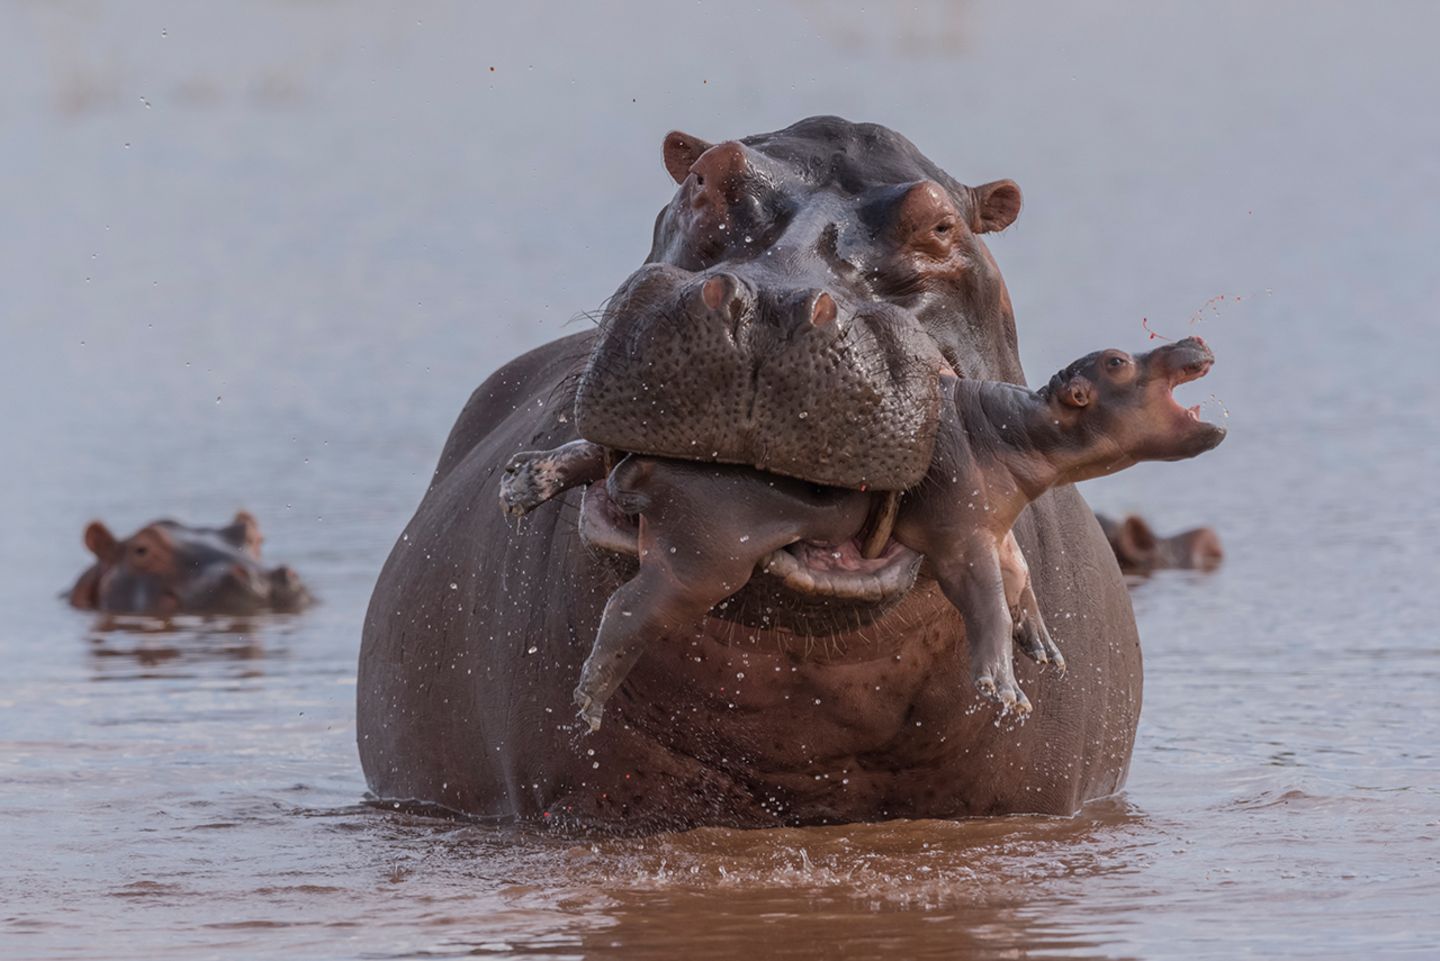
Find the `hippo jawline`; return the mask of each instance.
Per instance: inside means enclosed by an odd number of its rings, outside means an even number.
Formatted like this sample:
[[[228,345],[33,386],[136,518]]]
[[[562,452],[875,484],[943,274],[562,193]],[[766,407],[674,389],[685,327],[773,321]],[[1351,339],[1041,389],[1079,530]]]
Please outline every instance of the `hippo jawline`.
[[[884,540],[875,557],[865,558],[861,543],[868,535],[862,530],[840,545],[801,541],[771,552],[757,564],[756,571],[776,581],[790,591],[813,598],[855,602],[863,604],[887,604],[906,594],[914,585],[924,557],[890,537],[888,529],[879,536]],[[604,482],[595,482],[583,489],[578,525],[581,539],[590,547],[631,558],[638,558],[638,518],[626,512],[610,497]],[[877,495],[877,513],[884,495]]]

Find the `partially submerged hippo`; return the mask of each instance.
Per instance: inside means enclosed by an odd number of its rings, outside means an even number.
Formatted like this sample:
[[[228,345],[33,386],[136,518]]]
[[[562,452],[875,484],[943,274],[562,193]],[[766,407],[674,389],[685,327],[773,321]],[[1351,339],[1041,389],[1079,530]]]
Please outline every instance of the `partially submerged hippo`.
[[[1011,640],[1038,663],[1064,663],[1043,622],[1022,556],[1010,531],[1021,510],[1050,487],[1109,474],[1142,461],[1191,458],[1220,444],[1226,432],[1173,401],[1172,388],[1208,373],[1214,357],[1200,338],[1189,338],[1136,357],[1119,350],[1097,351],[1068,366],[1037,392],[1000,382],[943,380],[941,425],[934,461],[926,478],[901,498],[893,528],[893,541],[925,558],[930,574],[965,620],[973,680],[982,695],[1027,714],[1031,708],[1011,669]],[[822,552],[865,540],[872,499],[864,492],[815,485],[752,470],[630,455],[609,473],[605,491],[620,516],[611,522],[634,529],[640,572],[612,595],[574,695],[591,730],[599,728],[603,708],[650,643],[697,623],[711,608],[744,587],[755,570],[791,564],[783,548],[802,541]],[[571,485],[605,477],[605,449],[581,440],[554,451],[521,453],[509,462],[499,496],[506,513],[526,512]]]
[[[1218,534],[1210,527],[1191,529],[1168,537],[1157,535],[1144,519],[1136,515],[1128,515],[1122,520],[1096,515],[1113,551],[1122,572],[1130,576],[1145,577],[1158,570],[1173,569],[1212,571],[1222,563],[1224,554]]]
[[[759,825],[1030,812],[1065,814],[1121,786],[1141,705],[1141,656],[1126,588],[1098,524],[1072,486],[1058,486],[1025,509],[1014,528],[1043,611],[1071,667],[1063,681],[1024,660],[1014,668],[1035,706],[1026,725],[997,725],[992,711],[973,711],[966,624],[931,577],[906,578],[917,557],[903,546],[866,558],[851,544],[838,560],[795,544],[785,550],[802,576],[759,575],[691,629],[648,651],[607,705],[604,728],[580,740],[570,697],[610,596],[635,573],[635,536],[606,523],[602,499],[573,490],[541,507],[517,528],[494,508],[504,463],[517,451],[553,448],[582,436],[615,452],[734,464],[822,486],[867,492],[877,511],[926,476],[934,457],[943,367],[969,379],[1023,383],[1010,298],[981,236],[1009,226],[1021,208],[1020,190],[1010,180],[963,186],[888,128],[819,116],[780,131],[714,145],[678,132],[664,138],[662,157],[679,190],[657,219],[649,257],[608,303],[598,329],[550,343],[502,367],[475,391],[452,430],[424,498],[382,571],[365,621],[357,687],[358,750],[373,794],[476,814],[643,830],[704,824]],[[877,597],[875,583],[903,585]]]
[[[84,533],[84,544],[97,558],[68,592],[69,603],[76,608],[106,613],[158,617],[186,614],[209,615],[248,615],[266,612],[295,612],[309,605],[313,598],[294,571],[285,565],[267,569],[260,561],[260,548],[263,538],[254,516],[241,510],[228,525],[216,528],[190,527],[171,520],[155,520],[121,541],[100,521],[90,523]]]

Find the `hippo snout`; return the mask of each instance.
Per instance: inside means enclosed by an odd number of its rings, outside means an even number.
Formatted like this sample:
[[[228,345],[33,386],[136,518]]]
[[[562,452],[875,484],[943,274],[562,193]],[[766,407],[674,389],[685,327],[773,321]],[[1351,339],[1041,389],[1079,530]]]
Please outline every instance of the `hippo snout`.
[[[900,490],[919,482],[928,469],[938,417],[938,370],[944,362],[934,344],[901,308],[875,303],[858,306],[822,285],[795,284],[737,269],[698,275],[649,264],[613,300],[576,393],[576,421],[581,437],[618,451],[744,465],[822,484],[855,489]]]
[[[1171,375],[1183,374],[1185,380],[1193,380],[1206,373],[1215,361],[1215,355],[1207,343],[1199,336],[1191,336],[1152,350],[1148,356],[1149,362],[1158,366]]]

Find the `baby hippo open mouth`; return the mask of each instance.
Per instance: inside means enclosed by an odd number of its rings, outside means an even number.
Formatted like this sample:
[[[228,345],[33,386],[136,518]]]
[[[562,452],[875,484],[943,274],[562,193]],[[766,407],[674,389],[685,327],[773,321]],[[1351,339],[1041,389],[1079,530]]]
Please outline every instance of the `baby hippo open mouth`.
[[[981,696],[1022,714],[1031,706],[1013,677],[1013,646],[1042,664],[1065,665],[1044,624],[1012,526],[1023,508],[1052,486],[1107,474],[1142,461],[1190,458],[1219,444],[1226,432],[1176,403],[1172,389],[1209,371],[1214,356],[1201,339],[1189,338],[1135,357],[1114,349],[1089,354],[1060,371],[1039,392],[1008,384],[942,376],[940,424],[932,466],[923,482],[898,497],[825,486],[742,467],[628,455],[612,468],[609,450],[582,440],[545,452],[524,452],[511,460],[501,485],[501,506],[508,513],[522,515],[571,485],[589,483],[580,517],[581,535],[593,546],[637,556],[640,570],[611,596],[576,692],[576,703],[592,729],[599,727],[603,708],[652,640],[690,628],[761,571],[804,593],[883,601],[908,592],[922,563],[964,620],[972,677]]]

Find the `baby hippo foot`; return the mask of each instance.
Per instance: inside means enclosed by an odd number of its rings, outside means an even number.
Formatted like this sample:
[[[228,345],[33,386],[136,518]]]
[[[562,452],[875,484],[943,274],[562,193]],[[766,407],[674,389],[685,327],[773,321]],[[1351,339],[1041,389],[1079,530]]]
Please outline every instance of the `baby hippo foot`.
[[[1013,712],[1022,716],[1030,713],[1032,709],[1031,702],[1017,683],[1007,651],[1006,657],[997,664],[982,663],[977,665],[973,676],[976,689],[986,699],[1001,706],[1004,712]]]
[[[506,466],[499,487],[499,499],[502,512],[513,517],[521,517],[563,491],[566,485],[553,451],[524,451],[513,456]]]
[[[601,728],[604,709],[604,702],[596,700],[584,691],[582,686],[575,689],[573,698],[575,705],[579,708],[578,715],[588,726],[589,732],[594,733]]]
[[[1013,612],[1014,630],[1013,639],[1016,646],[1030,659],[1041,665],[1053,665],[1061,675],[1066,671],[1066,662],[1058,647],[1049,634],[1042,620],[1025,612]]]

